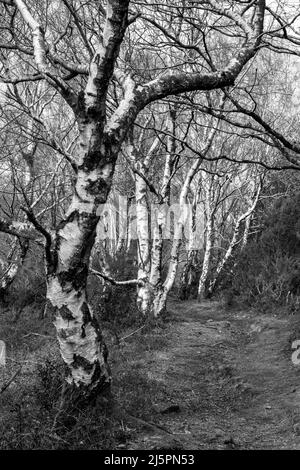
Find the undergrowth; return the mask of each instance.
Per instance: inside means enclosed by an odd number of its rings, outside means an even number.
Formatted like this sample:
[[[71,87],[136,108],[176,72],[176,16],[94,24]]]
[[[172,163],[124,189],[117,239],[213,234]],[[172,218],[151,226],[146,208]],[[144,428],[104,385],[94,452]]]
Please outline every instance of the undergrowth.
[[[4,392],[0,394],[0,449],[116,449],[125,447],[140,427],[142,423],[135,420],[153,420],[154,410],[153,403],[159,394],[164,395],[165,391],[156,381],[148,377],[144,370],[143,356],[165,347],[165,335],[167,330],[164,325],[151,324],[122,328],[118,325],[120,342],[113,341],[107,328],[104,332],[111,353],[109,359],[113,372],[112,394],[109,398],[99,399],[95,406],[82,410],[77,410],[67,415],[67,419],[59,419],[67,412],[62,405],[62,393],[64,382],[65,369],[58,351],[51,319],[41,320],[38,312],[25,311],[16,324],[7,316],[2,317],[3,329],[8,348],[8,367],[0,369],[0,389],[22,365],[21,371]],[[38,332],[35,336],[31,332]]]

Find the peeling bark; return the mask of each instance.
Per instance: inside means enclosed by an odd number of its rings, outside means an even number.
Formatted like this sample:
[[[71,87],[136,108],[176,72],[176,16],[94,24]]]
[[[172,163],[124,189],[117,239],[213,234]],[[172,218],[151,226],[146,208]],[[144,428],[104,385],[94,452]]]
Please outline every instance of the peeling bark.
[[[149,284],[149,279],[151,267],[150,254],[150,242],[151,238],[149,222],[149,210],[147,196],[147,186],[144,180],[140,176],[136,175],[136,207],[137,227],[138,249],[138,280],[144,282],[142,286],[138,287],[137,298],[137,304],[140,311],[146,315],[149,310],[149,306],[151,302],[151,290]]]
[[[56,230],[54,246],[47,260],[47,297],[56,309],[56,317],[55,324],[62,357],[69,370],[68,383],[82,390],[82,394],[98,393],[110,384],[110,372],[107,362],[107,350],[98,323],[88,302],[86,288],[91,249],[94,243],[99,216],[95,214],[100,201],[107,197],[108,182],[104,180],[104,174],[109,180],[112,170],[112,165],[110,162],[107,169],[102,166],[99,172],[93,171],[89,173],[78,172],[75,194],[66,217]],[[95,184],[98,190],[94,193]]]

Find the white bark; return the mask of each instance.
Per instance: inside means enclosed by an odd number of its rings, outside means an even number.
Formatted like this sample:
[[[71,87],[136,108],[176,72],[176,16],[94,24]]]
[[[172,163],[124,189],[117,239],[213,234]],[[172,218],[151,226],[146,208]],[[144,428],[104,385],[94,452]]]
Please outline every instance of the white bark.
[[[213,217],[211,187],[208,177],[204,189],[205,203],[204,201],[205,209],[206,222],[205,235],[205,245],[203,262],[198,288],[198,299],[201,300],[205,295],[206,285],[209,272],[213,245],[212,241],[213,231]]]
[[[93,171],[88,174],[80,171],[77,176],[76,191],[64,221],[60,225],[55,237],[55,250],[47,255],[47,297],[57,310],[55,324],[62,357],[69,369],[68,382],[73,386],[78,387],[89,394],[107,386],[110,382],[110,373],[107,363],[107,351],[97,322],[86,297],[86,281],[88,272],[89,260],[96,233],[96,228],[99,218],[96,214],[97,204],[97,198],[91,191],[91,186],[96,180],[98,172]],[[102,168],[100,182],[105,174],[108,179],[111,166],[109,163],[107,168]]]
[[[119,230],[118,234],[118,238],[116,248],[116,253],[120,252],[127,246],[128,228],[129,205],[129,204],[126,197],[119,197],[118,216],[118,222],[119,220],[118,226]]]
[[[265,4],[264,0],[258,0],[255,12],[254,27],[251,33],[247,33],[245,43],[224,69],[207,73],[200,70],[194,73],[170,71],[143,85],[136,85],[129,76],[124,84],[124,97],[107,126],[107,93],[113,74],[115,65],[128,23],[129,0],[107,0],[105,24],[94,56],[87,71],[83,65],[83,70],[88,73],[87,86],[78,93],[70,88],[70,83],[62,78],[61,71],[55,70],[54,62],[65,64],[64,60],[51,61],[51,49],[48,45],[42,28],[23,0],[12,0],[24,22],[31,30],[34,61],[32,65],[37,68],[40,76],[59,92],[75,113],[79,131],[79,139],[75,155],[71,162],[76,172],[76,181],[73,199],[67,214],[51,237],[34,219],[33,215],[29,214],[37,229],[46,237],[46,248],[48,297],[57,309],[56,327],[62,356],[69,369],[69,383],[87,394],[96,391],[110,382],[110,374],[106,359],[107,355],[99,326],[87,301],[86,288],[90,254],[95,239],[96,227],[99,219],[98,208],[106,201],[112,182],[114,167],[120,147],[137,115],[147,104],[169,95],[196,90],[210,90],[232,85],[245,64],[253,57],[261,40]],[[140,226],[140,249],[139,276],[149,275],[149,243],[146,222],[145,200],[141,181],[138,191]],[[164,286],[167,293],[176,273],[180,242],[176,240],[173,250],[170,274]],[[12,234],[19,234],[22,227],[0,220],[0,229]],[[182,234],[182,221],[179,222],[177,233]],[[148,298],[144,293],[140,298],[143,305]],[[68,65],[71,70],[79,69]],[[212,6],[218,13],[218,6]]]
[[[189,215],[187,203],[187,197],[189,189],[195,175],[199,171],[203,158],[198,157],[194,162],[188,171],[182,187],[179,199],[179,210],[180,214],[175,227],[174,236],[171,250],[169,267],[167,275],[162,287],[162,292],[157,303],[157,308],[154,313],[155,316],[159,316],[165,309],[168,295],[174,285],[178,268],[180,248],[181,247],[184,228],[188,219]],[[203,149],[199,153],[204,156],[207,154],[210,149],[218,127],[218,125],[214,125],[211,129],[207,137],[206,143]]]
[[[58,308],[60,315],[56,317],[55,325],[61,353],[63,360],[69,367],[71,374],[67,379],[70,384],[91,386],[98,373],[97,369],[100,368],[103,385],[110,382],[110,375],[106,363],[105,347],[101,340],[100,333],[93,322],[93,314],[90,307],[88,307],[86,297],[83,291],[80,296],[78,290],[73,287],[70,281],[63,287],[56,276],[48,276],[48,284],[47,297],[53,305]],[[95,387],[99,387],[98,381],[95,381]]]
[[[149,221],[149,210],[147,198],[147,186],[144,180],[140,176],[136,175],[136,185],[135,189],[136,193],[136,215],[137,221],[138,257],[138,279],[143,282],[143,285],[138,288],[137,299],[137,304],[139,309],[143,314],[147,314],[151,300],[151,292],[148,284],[151,269],[150,254],[150,247],[151,237]]]
[[[241,250],[244,250],[245,246],[246,247],[248,240],[250,228],[251,223],[252,215],[250,215],[246,218],[245,223],[245,225],[244,230],[242,243]]]
[[[176,106],[169,110],[167,122],[167,129],[169,133],[167,140],[167,149],[163,174],[161,192],[160,190],[161,201],[156,206],[156,213],[154,219],[153,239],[151,257],[151,264],[150,283],[154,290],[160,291],[162,288],[162,263],[163,241],[164,232],[166,225],[167,217],[170,201],[170,187],[172,174],[176,153]]]
[[[193,199],[192,207],[191,228],[191,232],[189,236],[188,248],[187,253],[187,259],[182,271],[180,287],[180,298],[185,301],[189,296],[191,287],[194,279],[193,272],[194,267],[198,266],[198,251],[200,248],[201,242],[201,238],[203,238],[202,219],[203,215],[200,209],[199,199],[202,192],[202,182],[201,173],[200,171],[199,179],[197,183],[198,188],[195,191]]]
[[[160,144],[159,138],[154,140],[146,156],[143,161],[139,161],[139,154],[135,147],[131,144],[127,145],[127,152],[134,170],[135,184],[136,214],[137,240],[138,277],[137,300],[137,305],[140,312],[144,315],[148,315],[151,309],[152,298],[153,292],[151,280],[151,275],[156,276],[158,272],[152,273],[151,233],[150,216],[148,196],[148,189],[146,180],[149,166],[153,156]]]
[[[261,188],[261,184],[260,184],[250,207],[242,214],[238,218],[235,223],[232,237],[228,247],[223,257],[218,264],[215,273],[214,277],[210,284],[209,289],[209,294],[212,295],[215,289],[221,273],[226,265],[228,261],[231,257],[235,248],[241,241],[239,237],[240,233],[240,229],[242,222],[251,216],[256,207],[257,203],[259,199]]]

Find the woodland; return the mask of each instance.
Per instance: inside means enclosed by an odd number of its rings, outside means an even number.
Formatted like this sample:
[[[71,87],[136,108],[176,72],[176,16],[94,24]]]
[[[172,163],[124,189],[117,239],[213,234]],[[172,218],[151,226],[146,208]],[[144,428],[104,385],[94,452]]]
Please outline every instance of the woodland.
[[[300,10],[297,0],[89,0],[0,0],[0,449],[241,449],[264,448],[300,449],[300,365],[290,357],[300,341]]]

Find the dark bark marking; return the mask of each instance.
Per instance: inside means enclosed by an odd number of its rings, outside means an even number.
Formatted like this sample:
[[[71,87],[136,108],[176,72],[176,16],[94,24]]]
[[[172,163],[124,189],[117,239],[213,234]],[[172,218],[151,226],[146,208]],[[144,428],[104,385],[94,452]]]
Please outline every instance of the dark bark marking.
[[[94,365],[94,363],[92,363],[86,359],[82,356],[75,354],[73,356],[73,360],[72,365],[74,368],[78,368],[82,367],[85,371],[90,371],[93,369]]]
[[[59,313],[62,318],[63,319],[69,321],[73,320],[74,318],[72,314],[69,309],[65,306],[62,307],[58,309]]]

